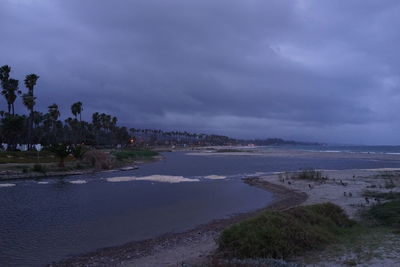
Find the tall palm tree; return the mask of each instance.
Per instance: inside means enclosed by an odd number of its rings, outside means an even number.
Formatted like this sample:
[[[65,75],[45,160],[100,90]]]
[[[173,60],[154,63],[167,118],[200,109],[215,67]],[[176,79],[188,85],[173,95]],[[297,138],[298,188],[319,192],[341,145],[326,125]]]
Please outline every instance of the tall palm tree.
[[[0,81],[2,89],[1,93],[5,98],[8,104],[6,93],[8,88],[9,80],[9,76],[11,69],[8,65],[3,65],[5,66],[0,67]],[[11,107],[12,106],[8,105],[8,110],[10,114]]]
[[[5,66],[0,67],[0,78],[2,89],[1,93],[5,98],[7,102],[8,108],[8,113],[13,115],[15,114],[14,103],[17,97],[17,95],[21,94],[21,92],[18,87],[19,83],[19,81],[14,79],[11,79],[10,76],[11,68],[7,65],[3,65]]]
[[[79,120],[82,121],[81,116],[81,114],[83,110],[83,104],[79,101],[71,105],[71,110],[72,114],[75,116],[76,120],[78,115],[79,115]]]
[[[77,117],[79,114],[79,138],[81,143],[82,139],[82,121],[81,114],[83,110],[83,107],[82,102],[78,101],[78,102],[72,104],[71,107],[71,111],[77,121]]]
[[[14,79],[9,79],[9,86],[6,95],[7,101],[9,106],[11,106],[12,115],[15,115],[15,111],[14,104],[18,94],[19,96],[21,93],[18,86],[19,86],[19,81]]]
[[[28,88],[29,92],[31,92],[33,95],[33,91],[35,84],[36,86],[36,83],[39,78],[39,76],[35,74],[28,74],[30,75],[26,75],[24,82],[26,87]]]
[[[26,87],[28,88],[28,93],[23,94],[23,103],[27,108],[30,113],[29,116],[28,141],[28,147],[30,150],[32,143],[33,122],[34,107],[36,103],[35,100],[37,99],[35,98],[33,90],[36,83],[39,78],[40,77],[35,74],[28,74],[30,75],[26,75],[24,82]]]
[[[11,72],[11,68],[7,65],[2,65],[4,66],[0,67],[0,79],[2,83],[4,80],[8,80],[9,78],[9,73]]]

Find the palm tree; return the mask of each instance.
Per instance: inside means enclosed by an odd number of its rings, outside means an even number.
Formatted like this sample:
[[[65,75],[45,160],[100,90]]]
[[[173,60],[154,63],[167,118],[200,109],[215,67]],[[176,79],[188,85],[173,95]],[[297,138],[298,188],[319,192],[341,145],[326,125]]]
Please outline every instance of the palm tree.
[[[60,116],[59,108],[57,104],[53,104],[49,106],[48,107],[48,112],[52,120],[53,119],[55,122]]]
[[[61,168],[64,168],[65,166],[64,162],[65,158],[71,154],[71,147],[64,143],[57,143],[59,144],[54,144],[49,147],[49,151],[55,154],[59,159],[59,165],[57,165]]]
[[[0,67],[0,77],[2,89],[2,94],[5,98],[7,102],[8,108],[8,113],[13,115],[15,114],[14,103],[17,97],[17,95],[21,94],[21,92],[18,87],[19,83],[19,81],[14,79],[11,79],[10,76],[11,68],[7,65],[3,65],[5,66]]]
[[[11,68],[7,65],[3,65],[5,66],[0,67],[0,79],[2,83],[4,80],[8,80],[9,78],[9,73],[11,72]]]
[[[10,105],[11,107],[12,115],[15,115],[15,111],[14,104],[18,94],[19,96],[21,93],[18,86],[19,85],[19,81],[14,79],[9,79],[9,84],[8,88],[5,92],[6,97],[9,107],[9,114],[10,112]]]
[[[78,114],[79,116],[79,120],[82,121],[81,116],[81,114],[83,110],[82,103],[79,101],[77,102],[73,104],[72,103],[71,110],[72,114],[74,115],[77,120],[77,118]]]
[[[56,142],[56,122],[60,116],[59,108],[57,104],[53,104],[49,106],[48,107],[48,113],[51,121],[53,137],[55,139],[52,141]]]
[[[39,78],[40,77],[35,74],[28,74],[30,75],[26,75],[24,82],[26,87],[28,88],[29,92],[31,92],[33,95],[33,91],[35,84],[36,86],[36,83]]]
[[[101,127],[101,123],[100,114],[97,112],[96,112],[92,114],[92,123],[94,130],[95,141],[96,145],[99,145],[99,132]]]
[[[2,90],[2,94],[5,98],[7,102],[8,103],[6,95],[7,89],[8,91],[9,80],[9,76],[11,69],[8,65],[3,65],[5,66],[0,67],[0,79]],[[9,105],[8,104],[8,110],[10,114],[10,112],[11,106]]]
[[[82,104],[83,103],[79,101],[77,102],[72,104],[71,107],[71,111],[77,121],[77,116],[79,115],[80,128],[79,129],[79,140],[81,143],[82,135],[82,121],[81,114],[83,110]]]
[[[26,77],[24,81],[25,85],[28,89],[28,93],[23,94],[23,104],[26,106],[30,113],[29,116],[28,141],[28,149],[30,149],[32,144],[33,121],[34,107],[36,103],[35,101],[37,99],[35,98],[33,90],[36,83],[39,78],[40,77],[35,74],[28,74],[30,75],[26,75]]]

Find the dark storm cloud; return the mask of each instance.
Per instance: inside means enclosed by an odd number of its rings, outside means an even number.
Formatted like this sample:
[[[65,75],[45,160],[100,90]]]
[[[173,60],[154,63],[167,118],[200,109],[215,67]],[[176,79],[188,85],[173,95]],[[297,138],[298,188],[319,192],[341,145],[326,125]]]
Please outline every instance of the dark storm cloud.
[[[308,1],[304,0],[292,1],[231,0],[175,1],[150,0],[142,1],[83,1],[73,0],[63,1],[3,0],[0,9],[0,64],[10,64],[14,69],[14,73],[20,80],[25,73],[35,72],[41,76],[37,88],[40,110],[53,102],[59,103],[67,115],[70,103],[79,100],[84,101],[86,118],[94,111],[107,112],[117,115],[122,123],[129,126],[213,132],[241,137],[257,137],[278,136],[288,138],[334,142],[398,143],[399,89],[400,58],[397,48],[400,38],[398,30],[400,5],[395,1]]]

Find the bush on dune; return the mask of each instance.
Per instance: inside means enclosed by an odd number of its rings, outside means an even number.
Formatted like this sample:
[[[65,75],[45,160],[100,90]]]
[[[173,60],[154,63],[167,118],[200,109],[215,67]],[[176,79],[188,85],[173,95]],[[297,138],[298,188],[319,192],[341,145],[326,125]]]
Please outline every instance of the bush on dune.
[[[370,209],[364,213],[364,217],[366,217],[369,221],[373,221],[376,224],[380,225],[396,227],[400,229],[400,200],[394,200],[396,201],[392,201],[380,204],[375,205]]]
[[[301,207],[297,207],[284,212],[267,211],[258,216],[234,225],[224,230],[219,239],[219,246],[221,251],[226,255],[241,258],[269,258],[284,259],[291,256],[297,255],[308,250],[321,248],[328,244],[336,241],[338,235],[345,234],[347,229],[352,227],[356,223],[347,217],[341,208],[331,203],[325,203],[309,206]]]

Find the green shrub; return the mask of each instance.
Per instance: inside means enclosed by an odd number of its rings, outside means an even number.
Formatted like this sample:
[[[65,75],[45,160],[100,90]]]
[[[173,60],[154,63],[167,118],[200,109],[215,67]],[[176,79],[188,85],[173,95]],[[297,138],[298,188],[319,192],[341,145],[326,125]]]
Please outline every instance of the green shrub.
[[[116,158],[118,160],[123,161],[121,160],[136,159],[143,159],[150,158],[154,156],[158,155],[158,153],[154,151],[145,149],[126,149],[122,150],[117,150],[112,152],[112,153]]]
[[[389,226],[400,227],[400,200],[394,200],[396,201],[392,201],[380,204],[375,205],[365,212],[364,216],[371,220],[371,218],[375,222],[382,225]]]
[[[351,227],[356,223],[352,220],[350,220],[344,212],[342,208],[332,203],[325,203],[321,204],[299,207],[297,207],[288,211],[290,214],[304,222],[313,225],[319,225],[337,227],[335,226],[344,227]]]
[[[258,216],[234,225],[224,230],[219,239],[219,247],[222,252],[230,256],[241,258],[269,258],[284,259],[290,256],[297,255],[308,250],[321,248],[323,246],[336,241],[336,237],[346,233],[346,228],[352,227],[356,223],[347,217],[341,208],[331,203],[326,203],[303,207],[299,207],[283,212],[267,211]]]

